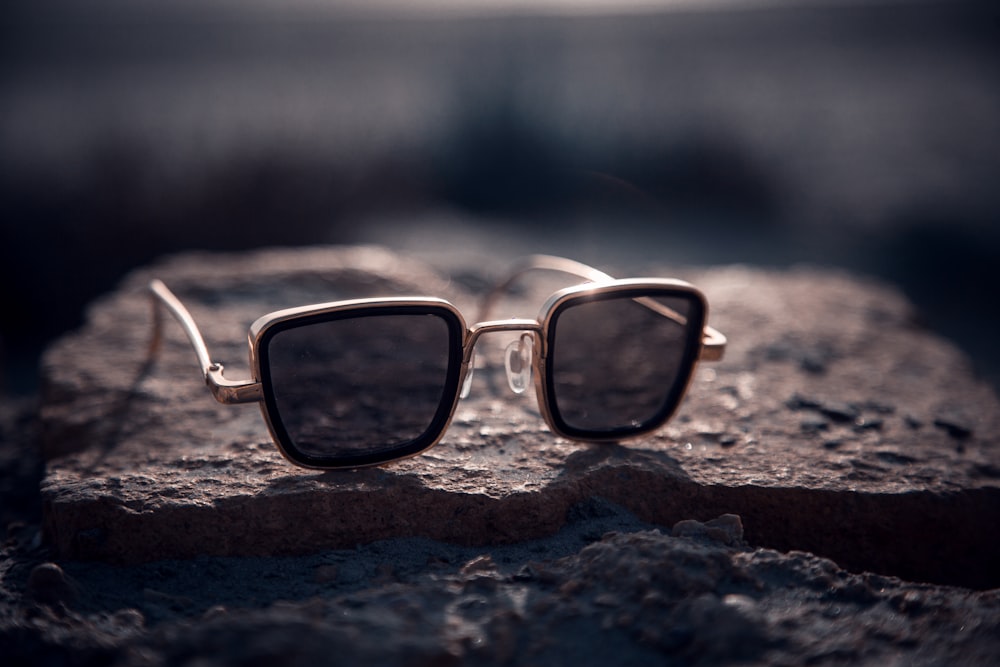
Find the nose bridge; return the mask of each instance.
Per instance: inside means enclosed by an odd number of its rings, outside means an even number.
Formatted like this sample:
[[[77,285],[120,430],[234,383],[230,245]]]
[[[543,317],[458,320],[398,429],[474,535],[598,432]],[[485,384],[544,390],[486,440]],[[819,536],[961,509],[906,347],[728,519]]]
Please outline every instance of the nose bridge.
[[[541,333],[541,325],[538,321],[531,319],[516,319],[494,320],[477,323],[470,327],[469,334],[464,352],[464,362],[469,362],[476,343],[482,334],[509,331],[527,331]]]

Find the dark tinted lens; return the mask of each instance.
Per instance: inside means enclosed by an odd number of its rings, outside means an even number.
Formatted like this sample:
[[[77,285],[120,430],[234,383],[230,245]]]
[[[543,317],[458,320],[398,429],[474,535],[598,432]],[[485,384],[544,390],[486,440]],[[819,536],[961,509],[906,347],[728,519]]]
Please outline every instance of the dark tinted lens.
[[[548,361],[549,397],[556,422],[568,435],[613,437],[655,428],[671,414],[684,391],[695,357],[705,310],[699,297],[684,292],[672,294],[631,292],[571,302],[556,313],[550,328],[550,348]]]
[[[455,318],[424,312],[384,312],[372,311],[278,330],[268,337],[262,351],[262,371],[265,375],[265,398],[272,422],[289,455],[313,465],[374,463],[415,452],[430,444],[444,427],[454,399],[461,343]]]

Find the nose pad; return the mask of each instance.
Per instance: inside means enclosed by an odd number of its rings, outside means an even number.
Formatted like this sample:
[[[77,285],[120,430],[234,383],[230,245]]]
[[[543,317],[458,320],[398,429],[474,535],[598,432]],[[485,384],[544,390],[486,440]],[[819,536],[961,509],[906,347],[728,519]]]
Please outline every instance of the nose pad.
[[[507,347],[504,355],[505,367],[509,386],[514,393],[519,394],[523,393],[531,382],[532,364],[533,338],[530,334],[522,334],[519,339],[510,343]]]
[[[466,375],[460,391],[460,398],[463,399],[467,398],[471,392],[472,381],[474,373],[476,357],[475,349],[473,349],[471,353]]]

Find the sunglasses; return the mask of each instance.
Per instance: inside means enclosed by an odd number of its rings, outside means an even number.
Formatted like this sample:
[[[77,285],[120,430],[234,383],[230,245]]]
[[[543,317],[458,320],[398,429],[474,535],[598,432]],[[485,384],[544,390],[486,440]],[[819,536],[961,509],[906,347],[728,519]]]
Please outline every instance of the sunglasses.
[[[662,426],[677,409],[699,360],[721,360],[726,344],[725,335],[706,325],[707,302],[700,290],[680,280],[648,278],[617,280],[599,270],[569,259],[539,255],[524,260],[486,295],[478,322],[469,327],[456,307],[443,299],[424,297],[361,299],[290,308],[262,316],[249,327],[250,380],[225,379],[222,365],[212,361],[198,326],[180,300],[158,279],[150,283],[155,315],[154,351],[162,335],[162,305],[179,321],[193,346],[206,382],[216,399],[223,404],[260,403],[264,419],[281,454],[292,463],[308,468],[335,469],[378,465],[420,454],[441,440],[460,400],[469,394],[475,366],[475,344],[484,334],[506,331],[520,334],[504,351],[504,367],[510,389],[519,394],[533,383],[540,413],[554,434],[579,441],[616,441],[648,433]],[[522,275],[537,269],[571,274],[590,281],[557,291],[546,300],[536,319],[486,319],[496,302]]]

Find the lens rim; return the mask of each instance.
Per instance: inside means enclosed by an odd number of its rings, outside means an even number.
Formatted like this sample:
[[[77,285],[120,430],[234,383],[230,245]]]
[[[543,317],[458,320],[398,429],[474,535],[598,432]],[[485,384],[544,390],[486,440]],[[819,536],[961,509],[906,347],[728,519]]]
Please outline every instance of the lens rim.
[[[671,279],[640,279],[617,280],[597,286],[592,284],[576,286],[562,290],[553,295],[542,308],[539,319],[543,324],[542,343],[536,376],[536,390],[540,411],[551,429],[558,435],[574,440],[591,441],[616,441],[643,435],[661,427],[674,415],[687,391],[701,352],[704,328],[708,318],[708,303],[702,292],[689,283]],[[555,393],[552,349],[559,316],[570,307],[584,303],[617,298],[629,298],[651,297],[672,297],[689,299],[693,305],[686,317],[685,349],[680,363],[678,380],[655,416],[639,426],[603,430],[583,429],[568,424],[559,411]]]
[[[262,392],[261,408],[264,419],[281,454],[292,463],[306,468],[323,469],[354,468],[378,465],[417,455],[436,444],[448,428],[456,406],[463,373],[463,354],[467,328],[459,311],[445,300],[425,298],[387,300],[367,299],[289,309],[265,316],[256,321],[250,328],[251,367],[261,384]],[[307,454],[297,447],[285,428],[277,405],[270,371],[268,346],[272,338],[280,332],[305,326],[347,319],[374,317],[382,315],[433,315],[445,320],[448,332],[448,368],[441,400],[429,427],[421,436],[398,447],[359,455],[318,456]]]

